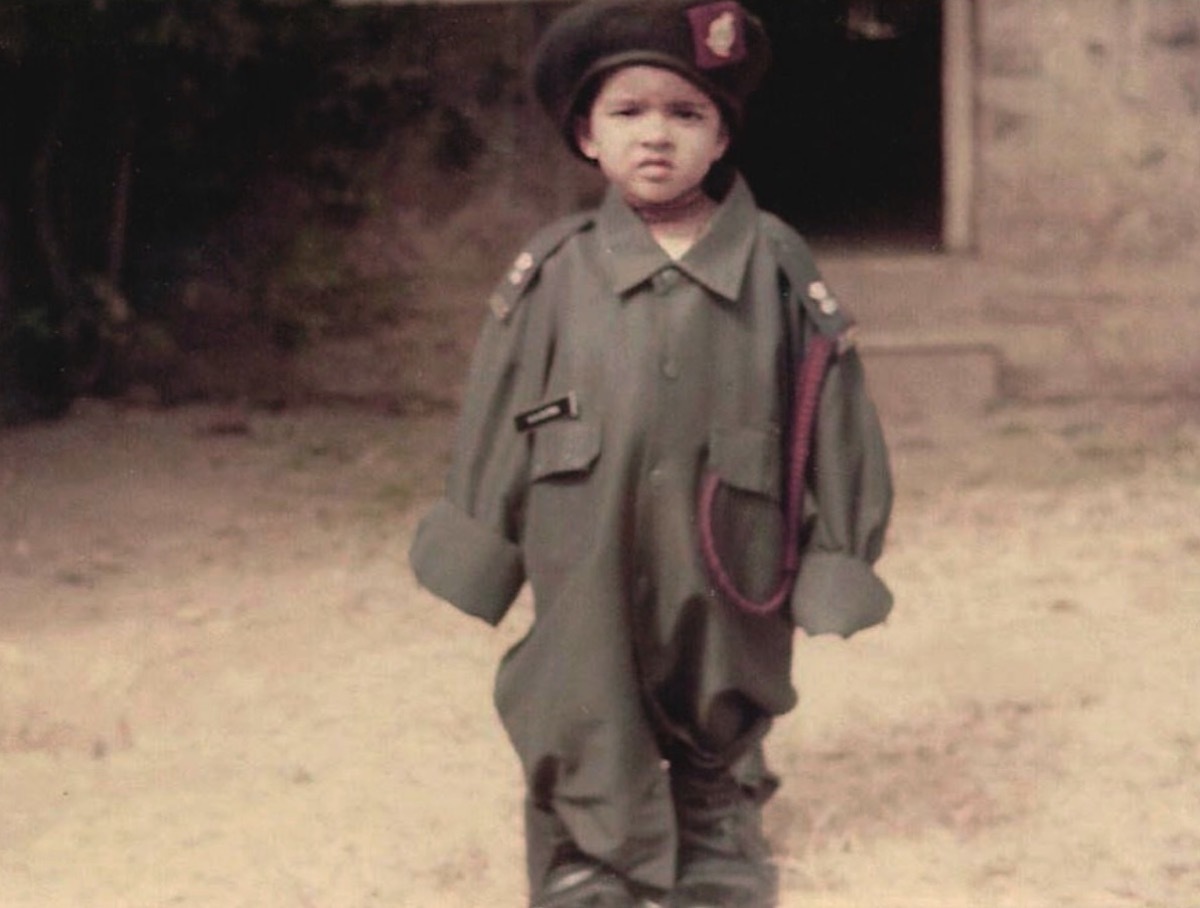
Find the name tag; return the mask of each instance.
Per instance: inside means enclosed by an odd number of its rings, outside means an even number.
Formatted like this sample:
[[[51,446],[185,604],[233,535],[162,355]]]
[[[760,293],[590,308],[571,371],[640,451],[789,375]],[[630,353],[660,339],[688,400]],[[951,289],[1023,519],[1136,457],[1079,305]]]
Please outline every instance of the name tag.
[[[564,396],[547,402],[532,409],[515,415],[515,422],[517,430],[522,432],[530,430],[554,420],[564,418],[573,418],[578,416],[578,406],[576,396],[573,391]]]

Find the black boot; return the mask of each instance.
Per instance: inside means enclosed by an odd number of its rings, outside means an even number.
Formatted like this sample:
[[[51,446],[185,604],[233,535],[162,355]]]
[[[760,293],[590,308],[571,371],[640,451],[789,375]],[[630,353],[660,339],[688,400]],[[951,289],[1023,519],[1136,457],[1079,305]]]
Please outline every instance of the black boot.
[[[670,901],[670,908],[775,908],[778,885],[777,872],[770,858],[770,850],[763,833],[760,801],[737,782],[729,771],[672,766],[672,788],[680,839],[678,879]]]
[[[549,871],[540,892],[533,900],[533,908],[636,908],[637,903],[620,877],[608,868],[578,852],[566,852],[556,858]]]
[[[543,880],[531,899],[532,908],[662,908],[663,903],[657,894],[627,881],[617,872],[580,851],[566,836],[566,831],[560,826],[561,838],[551,857]]]

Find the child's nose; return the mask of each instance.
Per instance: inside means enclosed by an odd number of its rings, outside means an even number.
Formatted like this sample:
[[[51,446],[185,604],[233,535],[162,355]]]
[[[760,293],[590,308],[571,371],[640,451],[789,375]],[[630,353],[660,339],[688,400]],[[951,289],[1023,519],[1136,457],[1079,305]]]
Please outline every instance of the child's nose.
[[[663,114],[653,113],[644,120],[643,140],[647,145],[659,146],[670,143],[670,133],[668,120]]]

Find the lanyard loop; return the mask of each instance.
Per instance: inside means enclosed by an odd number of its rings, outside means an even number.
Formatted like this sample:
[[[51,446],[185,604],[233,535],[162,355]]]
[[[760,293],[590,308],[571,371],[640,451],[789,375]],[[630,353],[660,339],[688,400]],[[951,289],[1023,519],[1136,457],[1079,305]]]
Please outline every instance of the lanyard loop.
[[[714,502],[722,480],[715,472],[709,471],[702,480],[698,503],[701,552],[712,582],[717,591],[740,609],[751,614],[763,616],[775,613],[790,596],[800,565],[799,538],[803,509],[806,473],[819,397],[825,374],[837,341],[823,334],[815,334],[811,339],[795,380],[794,407],[788,451],[786,497],[783,507],[783,550],[778,583],[769,595],[760,600],[751,599],[739,589],[724,563],[718,550],[713,518]]]

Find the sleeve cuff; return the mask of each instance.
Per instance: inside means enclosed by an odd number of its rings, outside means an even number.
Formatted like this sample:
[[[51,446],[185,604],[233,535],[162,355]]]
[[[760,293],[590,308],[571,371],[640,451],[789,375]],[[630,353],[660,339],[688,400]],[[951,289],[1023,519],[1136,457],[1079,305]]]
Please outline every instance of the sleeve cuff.
[[[805,555],[792,596],[791,607],[794,623],[810,635],[835,634],[845,637],[883,622],[891,611],[893,599],[892,594],[864,560],[836,553],[814,552]]]
[[[496,626],[504,616],[520,591],[525,579],[521,549],[446,500],[439,501],[419,525],[409,553],[410,563],[419,582],[428,590],[468,614]]]

